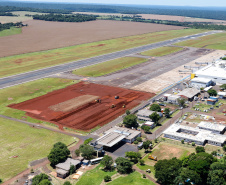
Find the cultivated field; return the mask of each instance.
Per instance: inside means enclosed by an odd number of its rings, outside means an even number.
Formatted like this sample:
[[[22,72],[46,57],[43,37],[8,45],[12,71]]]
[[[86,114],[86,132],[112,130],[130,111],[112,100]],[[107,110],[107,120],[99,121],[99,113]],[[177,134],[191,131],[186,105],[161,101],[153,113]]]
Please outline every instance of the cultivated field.
[[[148,59],[132,57],[123,57],[125,58],[121,58],[113,60],[112,60],[102,63],[86,67],[78,69],[73,72],[73,74],[84,76],[89,76],[96,77],[101,76],[118,71],[122,69],[123,69],[139,64],[147,61]]]
[[[11,35],[19,34],[23,31],[22,30],[21,28],[17,28],[11,27],[11,28],[6,30],[0,31],[0,37],[10,36]]]
[[[78,83],[63,89],[52,92],[34,99],[29,100],[18,104],[12,105],[9,107],[16,109],[22,110],[27,112],[27,115],[32,117],[57,124],[61,128],[64,126],[80,130],[88,131],[98,126],[102,126],[107,123],[113,120],[125,112],[126,109],[130,109],[141,103],[144,100],[151,98],[154,94],[119,88],[89,83],[83,82]],[[85,104],[78,106],[76,105],[81,103],[77,102],[70,110],[66,111],[63,109],[54,111],[51,107],[55,105],[64,103],[70,105],[70,99],[72,102],[74,98],[83,96],[85,95],[91,95],[100,97],[100,101],[98,102],[91,100]],[[119,96],[119,99],[115,99],[115,96]],[[111,105],[115,105],[114,109]],[[123,108],[124,105],[127,108]]]
[[[8,105],[13,104],[20,103],[24,101],[32,99],[48,93],[58,89],[60,89],[72,84],[76,83],[71,80],[65,79],[57,79],[48,78],[44,79],[38,80],[15,86],[0,90],[0,114],[11,117],[24,120],[27,121],[37,123],[43,123],[42,121],[33,119],[25,115],[26,112],[9,108]]]
[[[226,50],[226,33],[217,33],[219,34],[215,34],[199,38],[200,39],[195,39],[182,42],[176,44],[176,45],[185,46],[196,47],[201,48],[205,48],[219,50]]]
[[[158,57],[159,57],[171,54],[176,52],[184,50],[182,49],[184,48],[176,47],[162,47],[160,48],[159,48],[147,51],[140,53],[143,55]]]
[[[109,21],[102,20],[78,23],[58,22],[54,22],[34,20],[29,21],[23,22],[30,26],[22,28],[22,34],[15,35],[11,37],[0,38],[0,44],[1,42],[0,51],[0,57],[32,52],[46,50],[63,47],[81,44],[105,40],[122,37],[153,32],[171,30],[178,30],[183,29],[183,27],[162,25],[150,24],[135,22],[131,22]]]
[[[19,55],[9,57],[5,57],[0,59],[0,77],[7,76],[33,70],[64,63],[77,60],[96,56],[117,51],[131,48],[139,46],[162,41],[173,38],[180,37],[197,33],[203,32],[205,30],[189,29],[183,30],[175,30],[159,32],[138,35],[108,40],[96,42],[74,46],[52,50],[45,51]],[[4,50],[8,52],[18,52],[21,48],[25,49],[18,40],[17,40],[15,44],[13,39],[12,42],[2,42],[6,37],[1,37],[0,40],[1,43],[0,48],[1,52],[0,54],[4,55]],[[35,35],[31,38],[33,44],[29,45],[29,44],[25,47],[32,48],[35,44],[39,44],[43,41],[33,43],[34,39],[41,39]],[[43,47],[48,47],[51,42],[45,42],[49,40],[47,37],[44,44],[43,42]],[[54,37],[51,31],[51,36],[47,34],[50,38],[57,41],[58,37]],[[122,22],[109,21],[108,23],[117,24]],[[18,35],[7,37],[7,38],[17,37]],[[93,34],[89,33],[88,35],[93,38]],[[71,40],[75,39],[79,39],[74,37],[72,38],[70,37]],[[61,25],[58,23],[52,23],[55,25]],[[48,21],[46,25],[51,25]],[[71,25],[74,23],[65,23]],[[120,28],[121,32],[124,30]],[[77,24],[83,24],[82,22]],[[126,25],[128,23],[122,23]],[[16,48],[16,50],[12,50]],[[4,40],[7,41],[8,39]],[[11,44],[13,43],[16,45]],[[98,27],[98,21],[97,24]],[[107,36],[110,37],[110,35]]]
[[[61,134],[47,130],[34,128],[24,124],[1,118],[0,119],[0,126],[1,134],[0,141],[1,145],[0,152],[1,153],[0,158],[1,167],[0,170],[1,178],[4,181],[9,179],[16,175],[27,168],[30,162],[47,157],[52,147],[55,143],[60,141],[68,145],[76,140],[72,137]]]

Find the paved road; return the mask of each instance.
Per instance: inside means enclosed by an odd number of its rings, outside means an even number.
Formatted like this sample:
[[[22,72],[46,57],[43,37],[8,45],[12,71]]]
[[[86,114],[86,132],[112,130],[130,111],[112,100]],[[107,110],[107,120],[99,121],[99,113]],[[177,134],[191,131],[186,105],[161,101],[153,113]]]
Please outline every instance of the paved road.
[[[87,66],[115,59],[138,53],[167,45],[168,45],[183,41],[193,39],[204,36],[214,34],[219,32],[221,31],[208,31],[210,32],[201,33],[193,35],[177,38],[156,43],[138,47],[125,50],[112,53],[99,56],[81,60],[68,63],[51,67],[38,70],[20,74],[0,79],[0,89],[1,89],[19,84],[50,76],[57,73],[60,73]]]

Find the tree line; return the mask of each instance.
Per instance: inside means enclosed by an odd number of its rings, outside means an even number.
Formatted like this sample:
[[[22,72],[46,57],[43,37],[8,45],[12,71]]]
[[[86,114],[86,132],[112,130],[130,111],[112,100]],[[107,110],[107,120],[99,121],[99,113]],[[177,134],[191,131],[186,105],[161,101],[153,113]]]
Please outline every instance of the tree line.
[[[0,31],[7,30],[5,29],[10,29],[12,27],[20,27],[27,26],[25,25],[21,22],[16,22],[18,23],[9,23],[1,24],[0,22]]]
[[[4,12],[0,12],[0,16],[18,16],[14,14],[13,13],[5,12]]]
[[[190,7],[186,8],[182,7],[160,6],[133,6],[125,5],[121,6],[113,5],[106,5],[84,4],[65,4],[43,3],[37,3],[19,2],[21,3],[15,2],[1,2],[1,5],[10,6],[14,6],[14,9],[10,11],[31,11],[45,13],[70,13],[74,11],[81,12],[88,12],[111,13],[134,14],[148,14],[169,15],[182,16],[200,18],[211,19],[226,20],[226,11],[221,8],[215,9],[217,8],[207,9],[208,8]]]
[[[96,20],[96,17],[98,16],[92,15],[79,14],[71,15],[54,14],[50,13],[52,14],[40,15],[33,15],[33,19],[38,20],[52,21],[65,22],[83,22]]]

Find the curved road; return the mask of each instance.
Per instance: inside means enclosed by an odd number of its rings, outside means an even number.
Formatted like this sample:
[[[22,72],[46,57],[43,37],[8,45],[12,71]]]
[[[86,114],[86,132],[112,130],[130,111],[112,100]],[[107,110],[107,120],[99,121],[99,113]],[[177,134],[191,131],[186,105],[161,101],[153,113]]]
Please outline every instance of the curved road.
[[[3,78],[0,78],[0,89],[6,88],[12,86],[13,86],[31,81],[47,77],[57,73],[60,73],[69,71],[91,65],[115,59],[138,53],[156,48],[168,45],[187,40],[194,39],[200,37],[217,33],[221,32],[219,31],[208,31],[210,32],[206,32],[174,39],[151,44],[133,48],[108,54],[81,60],[59,65],[38,70],[28,72],[16,75]]]

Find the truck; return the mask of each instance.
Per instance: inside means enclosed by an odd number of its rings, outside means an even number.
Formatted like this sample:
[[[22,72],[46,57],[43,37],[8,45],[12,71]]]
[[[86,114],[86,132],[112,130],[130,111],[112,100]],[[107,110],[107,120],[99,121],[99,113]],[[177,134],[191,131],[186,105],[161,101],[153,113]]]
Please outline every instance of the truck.
[[[157,161],[157,156],[154,156],[150,155],[149,154],[148,159],[151,159]]]

